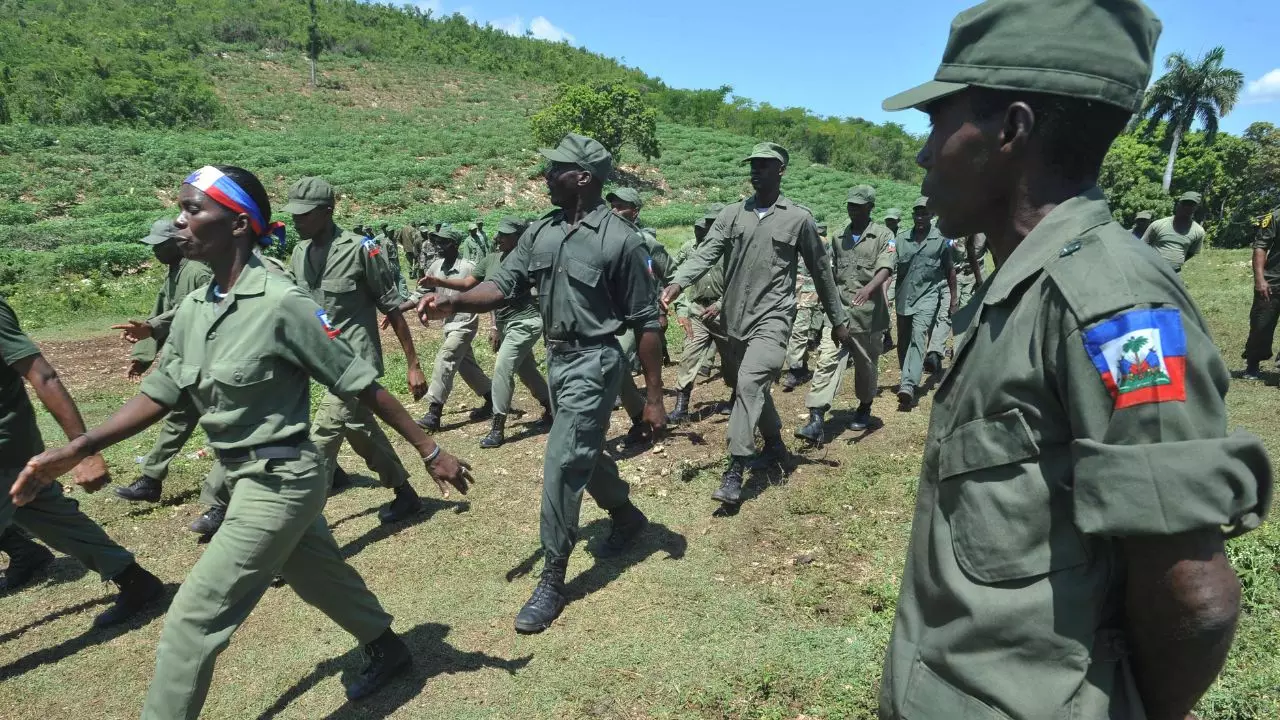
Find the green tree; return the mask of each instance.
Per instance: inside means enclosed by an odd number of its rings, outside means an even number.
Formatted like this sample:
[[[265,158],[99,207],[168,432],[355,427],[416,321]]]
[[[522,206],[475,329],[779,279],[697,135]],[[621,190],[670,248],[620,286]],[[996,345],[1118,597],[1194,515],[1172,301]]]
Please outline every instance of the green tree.
[[[623,144],[630,143],[646,160],[661,156],[657,136],[657,111],[645,103],[639,92],[632,88],[615,82],[606,82],[594,85],[573,85],[562,87],[554,102],[533,116],[530,121],[534,137],[541,144],[553,146],[570,132],[587,136],[597,140],[618,159]]]
[[[316,85],[316,66],[321,50],[322,43],[318,23],[318,13],[315,0],[308,0],[309,19],[308,30],[307,50],[310,66],[310,84],[313,89]]]
[[[1200,120],[1207,142],[1212,143],[1217,134],[1219,117],[1224,116],[1233,109],[1244,83],[1243,74],[1238,70],[1222,67],[1225,51],[1221,45],[1212,49],[1196,62],[1192,62],[1180,52],[1174,53],[1166,58],[1165,65],[1168,71],[1148,90],[1140,116],[1150,120],[1146,127],[1146,133],[1153,133],[1161,121],[1167,121],[1166,133],[1170,133],[1168,159],[1162,183],[1163,189],[1168,192],[1172,183],[1175,162],[1184,134],[1190,131],[1195,121]]]

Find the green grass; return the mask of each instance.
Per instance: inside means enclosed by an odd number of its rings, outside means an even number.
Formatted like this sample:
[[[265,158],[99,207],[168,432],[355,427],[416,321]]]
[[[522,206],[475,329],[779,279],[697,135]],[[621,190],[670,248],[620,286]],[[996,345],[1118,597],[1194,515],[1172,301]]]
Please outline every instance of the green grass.
[[[419,660],[418,672],[358,709],[344,708],[339,678],[360,668],[349,637],[285,589],[270,590],[220,660],[206,711],[207,717],[313,717],[574,718],[768,719],[873,717],[882,654],[891,628],[931,399],[912,415],[894,414],[888,397],[876,404],[886,426],[854,446],[838,439],[781,485],[776,477],[752,480],[764,491],[734,518],[712,518],[710,501],[723,453],[724,419],[710,418],[693,426],[705,445],[679,434],[657,452],[620,462],[637,502],[658,525],[637,553],[623,562],[597,562],[585,551],[576,552],[570,565],[570,587],[581,594],[551,630],[537,637],[516,637],[510,621],[532,587],[533,576],[506,579],[537,548],[537,514],[545,436],[534,436],[487,453],[476,448],[485,424],[455,426],[440,435],[441,444],[473,461],[479,478],[466,510],[440,501],[431,517],[388,535],[369,512],[389,495],[367,482],[332,499],[325,512],[336,537],[409,638]],[[105,598],[109,591],[69,559],[61,559],[52,580],[5,599],[6,614],[0,620],[0,716],[17,720],[53,717],[110,718],[136,716],[152,671],[158,619],[123,635],[85,634],[92,611],[73,608]],[[1245,609],[1227,669],[1198,709],[1206,720],[1260,720],[1280,715],[1280,663],[1273,649],[1280,626],[1280,532],[1273,523],[1228,544],[1244,586]],[[85,510],[167,582],[179,583],[202,550],[182,527],[199,513],[193,489],[210,461],[190,456],[200,447],[195,440],[178,460],[161,506],[133,507],[106,493],[76,495]],[[135,390],[123,377],[126,350],[116,339],[47,325],[36,333],[93,424],[102,420]],[[1246,252],[1211,250],[1193,260],[1184,272],[1229,365],[1238,369],[1250,293]],[[1231,424],[1260,434],[1273,454],[1280,448],[1274,371],[1267,385],[1235,381],[1227,398]],[[127,482],[155,434],[151,431],[107,451],[117,481]],[[446,427],[461,424],[476,398],[459,382],[447,406]],[[801,423],[803,393],[775,394],[785,423]],[[403,357],[388,349],[388,387],[405,398]],[[419,352],[430,360],[438,345],[438,329],[417,329]],[[601,533],[603,514],[587,501],[582,520],[587,537]],[[696,388],[694,406],[727,395],[717,379]],[[410,464],[414,484],[433,495],[422,469]],[[49,440],[60,438],[52,421],[42,413],[41,427]],[[515,405],[533,412],[537,406],[521,388]],[[610,435],[620,437],[629,424],[618,411]],[[880,384],[891,385],[897,376],[885,360]],[[490,367],[491,354],[477,342],[481,365]],[[345,468],[364,470],[347,450]]]

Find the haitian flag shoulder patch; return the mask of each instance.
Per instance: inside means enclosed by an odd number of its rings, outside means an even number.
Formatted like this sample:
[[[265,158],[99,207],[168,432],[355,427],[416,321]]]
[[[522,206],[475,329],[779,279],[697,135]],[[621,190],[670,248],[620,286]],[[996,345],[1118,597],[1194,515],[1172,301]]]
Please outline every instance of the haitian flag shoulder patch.
[[[324,329],[327,336],[331,339],[337,338],[341,331],[333,326],[326,311],[322,309],[316,309],[315,314]]]
[[[1085,348],[1119,409],[1150,403],[1185,401],[1186,341],[1180,312],[1173,308],[1145,308],[1126,311],[1087,330],[1084,334]]]

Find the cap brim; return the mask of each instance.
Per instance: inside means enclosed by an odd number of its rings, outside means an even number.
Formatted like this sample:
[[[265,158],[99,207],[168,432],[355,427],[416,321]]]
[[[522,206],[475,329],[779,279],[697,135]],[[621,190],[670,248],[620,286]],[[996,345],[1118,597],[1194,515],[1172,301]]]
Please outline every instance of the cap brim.
[[[767,159],[776,160],[784,165],[788,164],[780,156],[771,154],[753,154],[741,160],[743,163],[747,163],[754,159]]]
[[[945,82],[933,80],[886,99],[882,103],[882,110],[889,112],[895,112],[915,108],[922,109],[926,105],[934,101],[961,91],[970,86],[966,84]]]
[[[171,239],[171,236],[165,236],[150,234],[141,240],[144,244],[155,246],[163,243]]]
[[[558,148],[541,148],[538,152],[548,160],[554,162],[558,162],[578,165],[577,159],[569,156],[565,153],[561,152]]]
[[[301,215],[306,214],[319,207],[323,206],[326,203],[313,203],[295,200],[287,203],[282,210],[283,213],[291,215]]]

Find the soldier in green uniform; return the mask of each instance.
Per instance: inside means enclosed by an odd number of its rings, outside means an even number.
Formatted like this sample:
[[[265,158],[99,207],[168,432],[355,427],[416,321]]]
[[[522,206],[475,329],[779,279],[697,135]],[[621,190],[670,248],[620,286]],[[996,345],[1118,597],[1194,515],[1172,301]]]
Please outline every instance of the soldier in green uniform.
[[[1152,212],[1143,210],[1139,212],[1135,215],[1134,224],[1130,231],[1136,239],[1142,239],[1153,220],[1153,216]]]
[[[810,352],[815,346],[813,340],[815,336],[819,336],[825,324],[825,316],[816,291],[816,286],[811,276],[802,268],[798,268],[796,286],[797,310],[788,341],[786,361],[787,369],[782,378],[780,384],[784,392],[790,392],[809,380],[812,375],[807,362]],[[825,223],[816,223],[819,239],[827,245],[827,229]]]
[[[900,226],[902,211],[895,207],[886,211],[882,224],[892,232],[896,238],[900,231]],[[896,283],[892,281],[884,283],[881,287],[886,304],[893,316],[896,305]],[[885,331],[883,350],[887,352],[895,348],[892,333],[892,327],[894,323],[891,318],[890,329]]]
[[[455,377],[460,374],[463,380],[483,402],[482,406],[472,410],[469,416],[471,421],[478,422],[489,419],[493,412],[491,380],[476,362],[472,344],[479,329],[479,315],[460,312],[444,319],[442,328],[444,336],[436,356],[430,385],[426,395],[429,405],[428,411],[419,421],[419,426],[431,432],[440,430],[444,405],[451,393]],[[446,224],[429,236],[437,258],[427,268],[420,285],[427,290],[435,290],[437,296],[446,297],[456,293],[458,283],[472,276],[475,263],[460,256],[460,246],[463,242],[463,234],[457,229]],[[409,299],[415,307],[421,295]]]
[[[703,218],[694,223],[694,236],[681,245],[672,259],[672,275],[685,262],[705,236],[715,218],[724,207],[724,203],[713,203],[707,207]],[[693,325],[689,318],[691,310],[688,296],[683,295],[675,302],[675,315],[684,332],[687,342],[693,331]],[[709,377],[717,350],[717,344],[708,344],[698,372],[698,376]],[[723,277],[718,286],[723,287]],[[727,406],[723,413],[729,412]]]
[[[884,102],[886,111],[916,107],[928,113],[932,129],[917,159],[926,172],[922,186],[945,236],[985,233],[997,268],[955,320],[964,338],[933,402],[906,564],[882,678],[879,716],[886,720],[1034,718],[1185,719],[1224,664],[1239,608],[1240,586],[1224,553],[1224,538],[1259,526],[1271,495],[1271,469],[1259,438],[1227,430],[1228,372],[1197,308],[1175,273],[1114,220],[1097,180],[1107,149],[1139,108],[1150,77],[1160,23],[1138,0],[992,0],[957,15],[935,80]]]
[[[405,353],[408,370],[408,383],[415,399],[424,395],[426,384],[408,328],[399,309],[401,299],[390,266],[377,244],[339,228],[333,220],[335,193],[331,185],[321,178],[303,177],[291,186],[284,212],[290,215],[302,241],[295,247],[288,266],[290,279],[327,312],[329,321],[358,355],[369,360],[381,374],[383,368],[381,341],[378,333],[377,312],[386,313]],[[351,398],[330,392],[323,397],[311,427],[312,438],[325,462],[324,477],[329,484],[333,482],[338,453],[344,438],[377,476],[384,487],[394,490],[394,499],[379,510],[379,519],[386,524],[402,520],[421,510],[421,500],[409,481],[407,472],[371,410]]]
[[[483,252],[484,257],[493,252],[493,248],[489,238],[483,229],[483,220],[478,220],[469,224],[468,231],[469,236]]]
[[[422,255],[422,246],[424,242],[424,237],[418,226],[411,224],[394,231],[393,239],[408,259],[410,276],[407,286],[411,289],[416,287],[416,282],[422,275],[425,266]]]
[[[983,282],[984,261],[987,251],[985,233],[974,233],[956,241],[953,248],[953,264],[956,274],[957,293],[956,312],[965,307],[972,299],[977,287]],[[963,339],[963,332],[957,329],[953,331],[954,346],[958,347]],[[948,349],[949,358],[954,349]]]
[[[646,399],[636,386],[632,371],[623,372],[619,395],[622,407],[631,420],[632,424],[624,441],[628,445],[634,446],[647,441],[649,429],[643,418]],[[674,264],[665,247],[656,239],[656,233],[647,229],[640,229],[642,240],[649,257],[648,268],[654,284],[655,298],[672,274]],[[605,198],[614,213],[634,225],[638,223],[639,212],[643,206],[643,200],[636,189],[623,187],[608,193]],[[628,330],[619,335],[619,342],[629,370],[639,362],[635,332]],[[659,322],[665,339],[665,314],[661,312]],[[665,341],[663,355],[665,360]]]
[[[718,350],[723,362],[732,362],[721,310],[724,293],[724,262],[716,265],[691,286],[688,292],[682,294],[676,304],[677,317],[685,331],[686,337],[677,376],[677,392],[675,408],[668,418],[668,423],[677,424],[687,420],[693,386],[702,368],[712,353]],[[713,212],[708,212],[695,226],[695,239],[701,244],[723,206]],[[731,390],[738,374],[731,366],[725,366],[722,379]]]
[[[53,560],[52,553],[29,538],[29,533],[62,553],[72,556],[106,581],[114,583],[120,591],[113,605],[94,619],[93,627],[102,628],[120,624],[163,596],[165,590],[160,580],[137,564],[133,555],[115,542],[79,509],[78,503],[64,494],[61,484],[47,483],[41,487],[24,487],[19,474],[30,459],[44,448],[34,409],[24,385],[25,381],[70,440],[83,436],[85,429],[80,412],[52,366],[24,332],[12,307],[0,296],[0,549],[9,554],[10,562],[0,589],[6,593],[19,589]],[[63,471],[73,470],[74,482],[88,492],[96,492],[111,481],[104,459],[98,453],[87,453]]]
[[[829,252],[818,235],[812,213],[781,194],[781,183],[789,158],[787,151],[776,143],[758,143],[744,162],[750,163],[754,195],[727,207],[720,213],[697,252],[678,270],[672,283],[663,291],[662,302],[664,308],[728,255],[722,312],[737,374],[728,435],[730,462],[712,498],[729,505],[740,504],[743,474],[749,463],[762,467],[784,459],[789,455],[781,434],[781,420],[772,402],[771,387],[781,374],[796,303],[795,285],[798,261],[802,258],[815,282],[820,299],[833,326],[834,339],[841,345],[850,344],[850,332],[832,272]],[[764,450],[757,456],[754,434],[758,427],[764,440]]]
[[[1194,214],[1201,200],[1200,192],[1188,192],[1180,196],[1175,206],[1174,215],[1153,221],[1142,236],[1142,242],[1153,247],[1166,259],[1176,272],[1180,272],[1183,265],[1201,250],[1206,235],[1203,227],[1194,220]]]
[[[143,431],[188,395],[202,413],[201,423],[228,475],[231,497],[227,520],[185,579],[168,612],[157,650],[156,669],[141,715],[146,719],[198,718],[212,680],[216,659],[279,572],[303,600],[325,613],[363,645],[371,661],[347,691],[349,699],[362,699],[411,666],[410,650],[391,629],[392,619],[343,557],[323,517],[327,483],[324,457],[308,437],[311,379],[377,413],[413,445],[443,492],[451,485],[464,493],[470,479],[468,466],[444,451],[416,427],[400,403],[377,383],[378,370],[355,352],[322,308],[286,278],[269,274],[252,250],[255,244],[270,241],[270,204],[258,179],[240,168],[207,166],[189,176],[180,191],[179,242],[187,256],[212,266],[214,282],[182,303],[158,368],[143,381],[140,393],[100,426],[30,461],[13,488],[20,502],[89,455]],[[297,200],[314,196],[295,187]]]
[[[1260,363],[1273,357],[1273,343],[1277,322],[1280,317],[1280,244],[1277,240],[1277,225],[1280,221],[1280,206],[1260,219],[1252,249],[1252,270],[1254,281],[1254,298],[1250,313],[1250,328],[1244,353],[1245,364],[1244,379],[1260,380]]]
[[[848,316],[851,341],[844,347],[838,347],[832,339],[824,337],[821,343],[816,370],[806,404],[810,413],[809,423],[795,431],[795,436],[816,444],[823,442],[825,413],[831,408],[846,370],[852,363],[854,374],[855,394],[859,402],[850,425],[851,430],[866,430],[870,424],[872,403],[878,391],[878,362],[883,346],[883,333],[890,325],[890,316],[881,288],[890,279],[895,267],[895,237],[889,229],[872,221],[876,192],[870,185],[858,185],[849,190],[846,207],[850,222],[831,244],[834,272]]]
[[[898,395],[900,411],[909,411],[914,407],[915,393],[925,366],[925,356],[929,341],[929,334],[939,313],[953,314],[955,309],[955,277],[950,243],[933,224],[927,198],[921,197],[913,205],[913,229],[901,232],[896,239],[896,308],[898,328],[898,355],[901,373]],[[944,296],[949,304],[943,307]]]
[[[143,325],[150,331],[157,319],[174,310],[186,296],[209,282],[212,273],[205,264],[185,259],[178,249],[175,237],[177,232],[169,218],[155,221],[143,242],[151,246],[155,258],[167,268],[166,279],[159,293],[149,320]],[[139,477],[129,486],[116,488],[115,493],[126,501],[159,502],[170,464],[195,431],[198,420],[194,407],[188,403],[168,415],[151,450],[142,460]],[[140,379],[153,363],[159,350],[159,343],[153,336],[137,341],[133,346],[128,374],[130,379]],[[112,327],[123,330],[132,325]]]
[[[362,234],[365,238],[370,238],[382,249],[395,276],[397,289],[402,297],[407,298],[409,292],[404,275],[400,254],[400,247],[389,232],[389,226],[384,224],[379,233],[374,235],[372,226],[364,226]]]
[[[612,172],[612,156],[595,140],[569,133],[557,148],[540,151],[550,161],[545,176],[552,203],[561,208],[532,223],[495,275],[456,298],[425,297],[418,308],[424,319],[446,317],[454,312],[483,312],[493,310],[536,286],[548,349],[548,370],[555,415],[544,458],[541,536],[545,564],[537,588],[515,619],[517,632],[539,632],[550,626],[566,604],[564,581],[568,558],[578,536],[579,512],[584,489],[612,517],[612,529],[606,540],[594,551],[597,557],[622,553],[647,526],[647,518],[628,500],[629,485],[620,478],[616,462],[603,449],[612,409],[626,367],[616,337],[628,327],[639,333],[639,352],[646,376],[647,403],[643,416],[657,432],[665,427],[658,312],[645,243],[632,224],[614,214],[602,198],[602,185]]]

